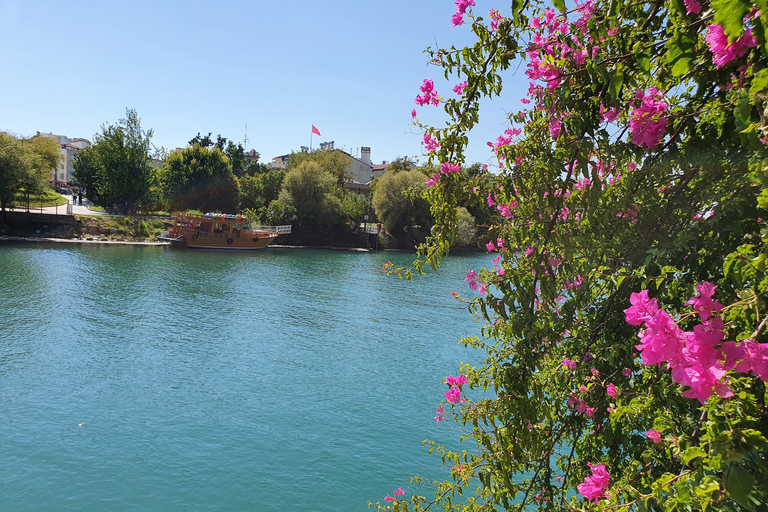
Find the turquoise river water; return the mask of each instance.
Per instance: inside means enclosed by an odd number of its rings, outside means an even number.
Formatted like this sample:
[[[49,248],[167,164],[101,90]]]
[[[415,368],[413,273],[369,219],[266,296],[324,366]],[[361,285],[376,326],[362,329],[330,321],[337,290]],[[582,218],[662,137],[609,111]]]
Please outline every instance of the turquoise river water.
[[[467,291],[463,279],[468,269],[491,264],[487,255],[451,256],[438,271],[408,282],[382,274],[383,263],[409,264],[411,255],[272,248],[262,252],[174,251],[163,247],[0,244],[0,510],[167,511],[362,511],[399,487],[410,493],[408,477],[414,474],[435,478],[445,475],[438,456],[430,456],[421,441],[428,438],[447,443],[458,438],[451,422],[434,423],[434,411],[448,388],[439,382],[475,356],[457,343],[459,337],[477,334],[480,325],[449,295],[451,290]]]

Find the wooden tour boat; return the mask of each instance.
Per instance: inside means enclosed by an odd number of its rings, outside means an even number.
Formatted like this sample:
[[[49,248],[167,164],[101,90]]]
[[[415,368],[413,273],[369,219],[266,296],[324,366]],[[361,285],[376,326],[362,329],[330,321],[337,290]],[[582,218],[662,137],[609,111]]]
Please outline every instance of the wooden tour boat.
[[[194,214],[183,212],[172,212],[173,226],[166,232],[162,234],[160,238],[169,241],[172,247],[187,248],[236,249],[243,250],[265,248],[279,235],[291,233],[291,225],[277,226],[252,226],[248,218],[238,215],[210,213],[204,214]]]

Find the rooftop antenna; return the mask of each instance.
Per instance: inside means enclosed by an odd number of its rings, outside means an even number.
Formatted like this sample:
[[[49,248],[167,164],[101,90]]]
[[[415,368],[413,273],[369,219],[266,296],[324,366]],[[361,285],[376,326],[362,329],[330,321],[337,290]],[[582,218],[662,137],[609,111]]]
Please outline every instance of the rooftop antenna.
[[[248,139],[247,134],[247,121],[245,124],[245,134],[243,144],[245,150],[247,150]]]

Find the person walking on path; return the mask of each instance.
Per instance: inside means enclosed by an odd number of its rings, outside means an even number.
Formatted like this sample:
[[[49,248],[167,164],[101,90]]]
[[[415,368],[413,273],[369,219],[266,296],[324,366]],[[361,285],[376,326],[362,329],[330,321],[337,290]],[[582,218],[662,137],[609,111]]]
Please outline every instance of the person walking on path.
[[[81,190],[79,193],[79,205],[82,206],[83,202],[83,195]]]

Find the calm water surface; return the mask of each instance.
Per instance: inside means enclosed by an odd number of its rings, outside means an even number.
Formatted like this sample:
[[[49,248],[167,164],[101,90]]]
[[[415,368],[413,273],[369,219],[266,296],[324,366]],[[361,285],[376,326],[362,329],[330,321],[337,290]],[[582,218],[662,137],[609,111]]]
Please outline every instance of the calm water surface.
[[[0,245],[0,510],[134,510],[319,511],[362,510],[398,487],[407,488],[410,475],[442,476],[439,457],[430,457],[421,442],[427,437],[443,442],[456,438],[447,422],[434,424],[434,410],[442,397],[441,378],[458,370],[458,362],[476,357],[455,343],[460,336],[477,334],[478,324],[450,297],[450,290],[464,290],[466,270],[490,263],[485,255],[450,257],[438,273],[420,277],[410,284],[380,272],[385,261],[406,265],[413,258],[404,254],[278,249],[254,253],[175,251],[160,247],[48,245]]]

